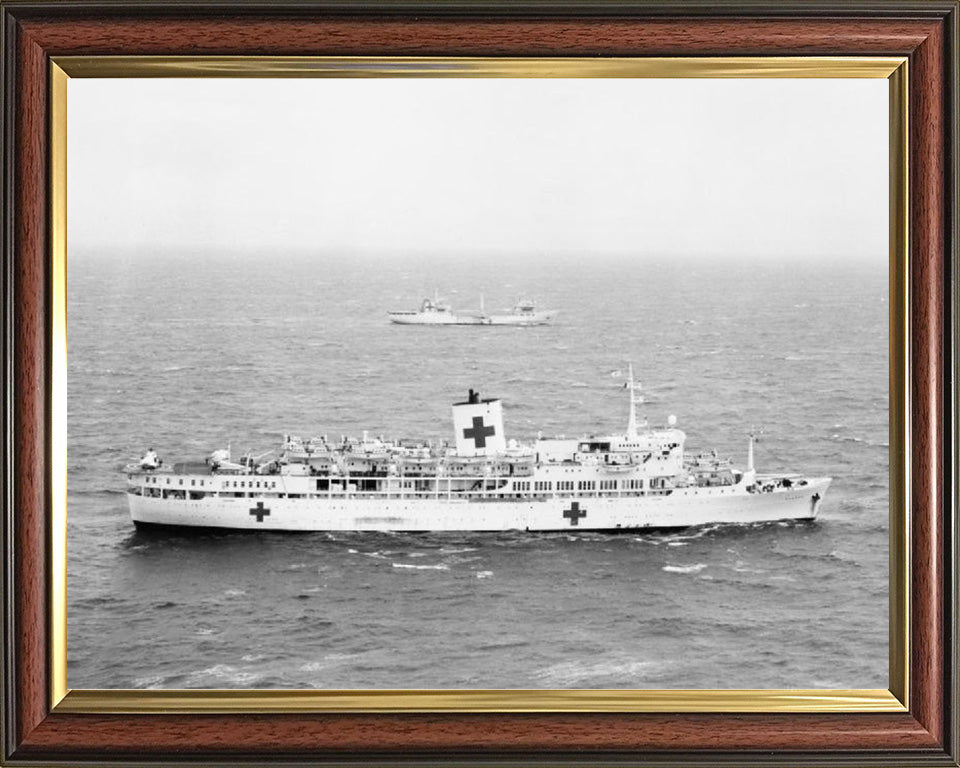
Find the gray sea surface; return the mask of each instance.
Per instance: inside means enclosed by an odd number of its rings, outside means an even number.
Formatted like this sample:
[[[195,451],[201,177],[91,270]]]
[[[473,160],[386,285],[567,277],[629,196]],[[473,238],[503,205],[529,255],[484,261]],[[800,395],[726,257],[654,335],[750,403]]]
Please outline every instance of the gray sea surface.
[[[820,259],[807,262],[708,263],[605,259],[368,257],[358,255],[70,254],[68,281],[68,684],[75,688],[877,688],[887,687],[888,555],[888,286],[885,265]],[[762,429],[757,468],[834,477],[817,522],[717,527],[645,534],[404,534],[138,533],[128,517],[122,468],[152,445],[166,461],[202,457],[229,444],[235,454],[278,448],[282,433],[450,438],[450,405],[472,387],[504,401],[507,437],[623,431],[628,413],[622,374],[630,360],[645,387],[645,417],[655,425],[676,414],[690,451],[714,449],[744,465],[748,431]],[[458,308],[507,307],[521,294],[562,312],[552,325],[534,328],[393,326],[385,312],[414,307],[436,288]]]

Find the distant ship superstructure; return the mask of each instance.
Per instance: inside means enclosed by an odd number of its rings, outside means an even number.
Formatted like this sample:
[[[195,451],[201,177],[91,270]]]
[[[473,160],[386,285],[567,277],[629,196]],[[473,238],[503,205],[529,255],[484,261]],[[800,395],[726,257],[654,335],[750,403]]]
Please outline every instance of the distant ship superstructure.
[[[287,434],[276,458],[246,456],[234,463],[228,450],[215,452],[204,461],[164,466],[152,449],[143,460],[126,468],[130,514],[135,524],[300,531],[478,531],[635,530],[684,527],[713,523],[747,523],[815,518],[832,479],[784,474],[758,474],[754,468],[752,435],[745,471],[712,454],[684,456],[685,435],[670,417],[668,426],[656,429],[638,425],[632,369],[629,380],[630,408],[627,432],[574,439],[541,437],[525,445],[505,438],[500,399],[483,399],[472,389],[467,399],[453,406],[454,443],[363,438],[330,442],[325,436],[305,441]]]
[[[463,325],[532,326],[548,324],[558,313],[554,310],[537,310],[535,303],[527,299],[519,299],[510,311],[489,314],[485,311],[482,295],[479,310],[454,312],[448,303],[436,296],[432,299],[424,299],[419,310],[402,310],[389,312],[388,317],[392,323],[404,325]]]

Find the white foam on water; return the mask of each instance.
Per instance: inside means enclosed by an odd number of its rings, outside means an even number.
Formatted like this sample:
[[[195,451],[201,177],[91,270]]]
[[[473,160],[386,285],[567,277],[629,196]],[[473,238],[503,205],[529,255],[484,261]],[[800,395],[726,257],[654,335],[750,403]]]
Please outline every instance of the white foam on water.
[[[698,564],[681,566],[669,565],[663,566],[662,570],[666,572],[684,574],[697,573],[709,566],[705,563],[696,563]]]
[[[478,579],[482,579],[489,578],[493,576],[493,571],[479,571],[475,574]]]
[[[444,564],[430,565],[422,565],[399,563],[392,563],[392,567],[402,569],[425,570],[449,570],[448,566]]]
[[[611,659],[594,663],[572,662],[561,662],[537,671],[535,676],[544,680],[551,686],[568,687],[593,680],[602,679],[630,680],[645,676],[656,667],[655,662],[618,659]]]
[[[227,664],[218,664],[211,667],[190,673],[188,687],[196,687],[196,683],[211,678],[215,680],[228,682],[234,684],[247,686],[259,679],[261,675],[254,673],[241,671]]]

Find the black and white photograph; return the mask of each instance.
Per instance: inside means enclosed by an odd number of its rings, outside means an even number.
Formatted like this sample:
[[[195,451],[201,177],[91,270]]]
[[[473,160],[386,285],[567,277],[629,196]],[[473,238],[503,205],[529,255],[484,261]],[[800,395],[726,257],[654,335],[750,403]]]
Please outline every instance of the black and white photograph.
[[[77,689],[884,689],[888,687],[889,519],[889,83],[883,79],[321,77],[284,79],[72,78],[67,90],[67,683]]]

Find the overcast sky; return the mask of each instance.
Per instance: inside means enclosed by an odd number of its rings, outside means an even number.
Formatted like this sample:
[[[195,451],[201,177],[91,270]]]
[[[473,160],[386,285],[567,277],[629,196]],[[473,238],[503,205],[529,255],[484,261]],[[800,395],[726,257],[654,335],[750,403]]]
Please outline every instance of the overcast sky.
[[[130,254],[184,249],[241,252],[608,254],[715,257],[832,257],[885,259],[887,251],[887,82],[883,80],[405,79],[177,80],[70,79],[68,89],[68,215],[70,252],[107,251]]]

